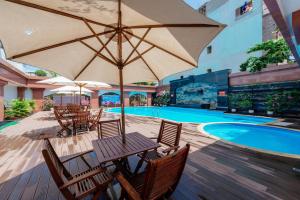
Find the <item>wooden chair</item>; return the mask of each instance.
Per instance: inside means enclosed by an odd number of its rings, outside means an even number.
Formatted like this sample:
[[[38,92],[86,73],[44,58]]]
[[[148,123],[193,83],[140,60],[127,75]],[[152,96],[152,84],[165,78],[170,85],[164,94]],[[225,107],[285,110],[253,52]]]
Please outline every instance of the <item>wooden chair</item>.
[[[149,162],[150,160],[154,160],[166,155],[170,154],[170,152],[175,151],[179,148],[179,143],[182,126],[182,124],[180,123],[176,123],[163,120],[162,120],[158,137],[156,138],[150,138],[153,139],[157,139],[157,143],[162,144],[168,147],[169,148],[164,149],[160,152],[159,153],[157,149],[150,151],[145,152],[137,155],[142,158],[140,160],[138,163],[134,173],[136,174],[141,167],[144,161]]]
[[[161,158],[155,160],[151,160],[148,164],[145,172],[137,175],[127,180],[120,172],[115,175],[120,184],[122,188],[121,200],[126,196],[126,199],[141,200],[149,200],[169,198],[175,190],[178,183],[183,172],[184,168],[187,158],[190,146],[188,143],[185,147],[171,154]]]
[[[69,200],[80,199],[84,198],[92,194],[93,199],[97,199],[101,194],[103,192],[105,192],[109,184],[112,182],[113,178],[110,173],[107,172],[106,169],[102,168],[99,166],[91,167],[84,157],[84,155],[91,152],[85,152],[70,158],[62,162],[57,155],[48,139],[44,139],[44,146],[42,150],[42,153],[46,163],[54,181],[61,192],[65,198]],[[70,161],[76,158],[81,158],[88,168],[88,170],[74,175],[72,175],[63,164]]]
[[[98,122],[98,126],[97,128],[98,134],[98,138],[102,139],[106,137],[111,137],[119,135],[121,135],[121,132],[120,119],[116,119],[118,120],[112,120],[102,121]]]
[[[90,130],[94,130],[97,126],[100,121],[103,111],[103,109],[101,108],[98,113],[99,114],[95,114],[97,115],[91,117],[89,123],[90,121]]]
[[[55,117],[59,124],[61,128],[61,130],[59,130],[57,135],[59,136],[63,136],[63,132],[66,131],[67,134],[71,134],[72,130],[69,128],[72,124],[72,123],[69,119],[64,117],[65,110],[54,109],[54,111]]]
[[[82,111],[80,112],[75,113],[75,115],[73,119],[73,130],[76,135],[78,129],[83,130],[89,131],[89,120],[90,112]]]

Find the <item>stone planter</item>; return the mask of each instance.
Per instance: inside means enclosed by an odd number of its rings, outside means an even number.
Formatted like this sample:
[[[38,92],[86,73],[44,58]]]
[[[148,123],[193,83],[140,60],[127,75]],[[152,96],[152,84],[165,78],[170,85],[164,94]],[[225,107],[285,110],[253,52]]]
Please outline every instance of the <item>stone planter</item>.
[[[249,114],[253,114],[254,112],[255,111],[251,109],[249,110],[248,111]]]
[[[267,115],[270,116],[271,116],[275,113],[272,111],[267,111]]]
[[[237,110],[238,109],[232,108],[231,111],[233,113],[235,113]]]

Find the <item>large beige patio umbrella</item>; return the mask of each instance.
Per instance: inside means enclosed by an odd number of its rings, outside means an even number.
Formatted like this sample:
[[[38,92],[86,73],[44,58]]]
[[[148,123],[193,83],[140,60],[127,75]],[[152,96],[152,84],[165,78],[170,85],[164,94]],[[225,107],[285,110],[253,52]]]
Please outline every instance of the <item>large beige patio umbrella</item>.
[[[5,49],[6,55],[9,59],[19,62],[41,67],[58,73],[72,80],[87,80],[100,81],[112,84],[120,84],[122,115],[122,129],[125,133],[125,126],[123,92],[123,84],[144,81],[158,81],[169,75],[195,67],[200,53],[209,43],[225,26],[202,15],[185,4],[183,0],[83,0],[79,1],[69,0],[53,0],[49,1],[33,0],[1,0],[0,5],[0,38]]]
[[[79,88],[79,91],[78,91],[81,98],[82,91],[83,86],[84,87],[101,88],[108,88],[112,87],[108,84],[102,82],[92,81],[73,81],[64,77],[60,76],[59,76],[39,81],[37,83],[47,84],[56,85],[76,86],[80,87]],[[81,106],[81,102],[80,100],[80,104]]]

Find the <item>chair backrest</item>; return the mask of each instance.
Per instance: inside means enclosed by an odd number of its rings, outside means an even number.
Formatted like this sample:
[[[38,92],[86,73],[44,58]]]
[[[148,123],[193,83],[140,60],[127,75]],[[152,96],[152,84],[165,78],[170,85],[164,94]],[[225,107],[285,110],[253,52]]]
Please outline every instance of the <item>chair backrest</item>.
[[[87,123],[89,120],[90,112],[88,111],[83,111],[79,112],[76,112],[76,114],[74,118],[74,122],[77,123]]]
[[[55,117],[58,122],[60,125],[61,126],[63,127],[64,125],[62,121],[63,120],[64,120],[63,112],[59,112],[61,111],[55,109],[54,111]]]
[[[52,177],[56,184],[59,189],[66,181],[71,179],[72,177],[71,175],[64,166],[57,155],[50,142],[48,139],[44,139],[44,145],[42,151],[43,156],[45,161],[52,176]],[[67,199],[71,199],[72,196],[73,198],[73,194],[67,189],[62,189],[61,191],[63,194]]]
[[[186,146],[170,155],[154,160],[151,160],[147,166],[146,173],[143,190],[142,191],[142,199],[156,199],[160,197],[168,192],[173,192],[176,188],[184,169],[185,164],[189,153],[190,146],[188,143]]]
[[[176,123],[168,121],[162,120],[160,129],[158,137],[157,142],[160,143],[164,144],[170,147],[177,146],[179,143],[182,126],[182,124],[180,123]]]
[[[101,117],[102,115],[103,109],[101,108],[98,113],[95,119],[96,122],[100,122]]]
[[[121,135],[121,132],[120,119],[116,119],[118,120],[114,120],[100,121],[99,124],[99,128],[98,137],[102,139],[103,138],[116,136]]]
[[[54,106],[54,111],[57,111],[59,113],[66,113],[67,111],[67,107],[65,106]]]
[[[68,104],[67,107],[68,112],[71,113],[75,113],[80,111],[80,106],[75,104]]]

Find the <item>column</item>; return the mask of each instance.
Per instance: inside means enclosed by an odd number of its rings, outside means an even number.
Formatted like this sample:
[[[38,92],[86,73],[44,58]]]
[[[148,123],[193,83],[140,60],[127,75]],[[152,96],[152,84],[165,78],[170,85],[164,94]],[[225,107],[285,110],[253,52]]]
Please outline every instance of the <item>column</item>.
[[[152,93],[147,93],[147,106],[152,106]]]
[[[96,109],[99,108],[99,94],[98,90],[93,90],[92,94],[91,92],[91,97],[90,104],[92,109]]]
[[[43,100],[43,96],[44,88],[32,88],[32,96],[35,103],[35,108],[34,112],[37,112],[42,110]]]
[[[7,83],[8,82],[2,81],[0,79],[0,121],[3,121],[4,119],[4,87]]]
[[[130,105],[129,96],[129,92],[128,91],[124,91],[124,105],[125,107],[129,107]]]
[[[25,89],[27,88],[23,87],[17,87],[17,98],[21,100],[24,100],[25,96]]]

